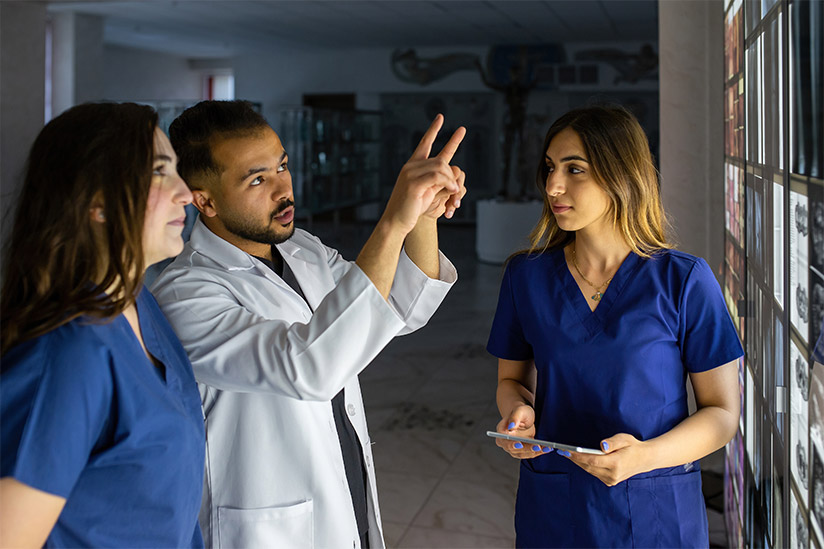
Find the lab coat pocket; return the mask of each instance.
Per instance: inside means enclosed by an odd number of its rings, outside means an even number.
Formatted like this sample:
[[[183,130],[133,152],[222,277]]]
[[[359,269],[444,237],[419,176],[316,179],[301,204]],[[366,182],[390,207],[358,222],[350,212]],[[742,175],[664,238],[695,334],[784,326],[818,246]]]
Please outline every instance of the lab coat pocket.
[[[684,548],[709,546],[707,515],[701,487],[700,470],[683,474],[626,480],[631,521],[633,542],[634,547],[679,547]]]
[[[521,548],[542,547],[570,547],[576,537],[570,509],[570,482],[569,475],[565,473],[542,473],[536,471],[526,463],[521,464],[515,514],[516,547]]]
[[[224,549],[261,548],[313,548],[313,506],[312,499],[289,506],[252,509],[240,509],[224,507],[218,508],[218,529],[219,547]]]

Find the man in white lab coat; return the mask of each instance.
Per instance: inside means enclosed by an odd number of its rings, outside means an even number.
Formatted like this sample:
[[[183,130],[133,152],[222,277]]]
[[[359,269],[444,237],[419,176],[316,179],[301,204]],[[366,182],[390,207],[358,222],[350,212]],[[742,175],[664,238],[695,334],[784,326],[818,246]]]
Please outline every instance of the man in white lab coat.
[[[348,262],[313,235],[294,227],[294,204],[287,154],[276,133],[246,102],[205,101],[187,110],[171,125],[170,136],[179,159],[178,170],[191,187],[200,216],[182,253],[155,281],[152,290],[191,358],[203,401],[207,434],[206,475],[200,521],[207,547],[384,547],[371,448],[357,376],[393,337],[416,330],[428,321],[458,276],[453,266],[438,250],[436,218],[452,216],[465,192],[463,171],[448,164],[466,132],[461,127],[436,157],[429,153],[444,119],[439,114],[400,174],[384,212],[355,262]]]

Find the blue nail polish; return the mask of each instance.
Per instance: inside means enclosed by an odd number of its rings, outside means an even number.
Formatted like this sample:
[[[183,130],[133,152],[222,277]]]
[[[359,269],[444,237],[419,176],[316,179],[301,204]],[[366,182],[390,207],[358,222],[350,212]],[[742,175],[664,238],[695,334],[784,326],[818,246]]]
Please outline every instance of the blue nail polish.
[[[512,430],[515,426],[516,425],[515,422],[511,422],[508,426],[507,428],[508,430]]]
[[[569,452],[562,450],[558,450],[557,453],[565,457],[570,457],[571,454]]]
[[[514,446],[516,449],[520,449],[524,447],[523,446],[520,442],[516,442],[514,445]]]
[[[543,447],[542,450],[543,453],[548,453],[552,451],[552,448],[548,447]]]
[[[541,449],[539,445],[533,445],[532,448],[533,451],[540,451]]]
[[[601,444],[603,451],[607,451],[609,447],[608,443],[605,441],[604,440]]]

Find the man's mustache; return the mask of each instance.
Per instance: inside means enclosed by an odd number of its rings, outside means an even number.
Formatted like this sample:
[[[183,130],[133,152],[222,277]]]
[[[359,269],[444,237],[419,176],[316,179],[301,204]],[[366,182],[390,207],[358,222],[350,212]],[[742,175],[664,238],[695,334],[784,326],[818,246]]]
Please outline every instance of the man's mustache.
[[[275,218],[280,216],[283,211],[288,208],[294,206],[294,201],[290,199],[285,199],[281,204],[271,215],[271,219],[274,220]]]

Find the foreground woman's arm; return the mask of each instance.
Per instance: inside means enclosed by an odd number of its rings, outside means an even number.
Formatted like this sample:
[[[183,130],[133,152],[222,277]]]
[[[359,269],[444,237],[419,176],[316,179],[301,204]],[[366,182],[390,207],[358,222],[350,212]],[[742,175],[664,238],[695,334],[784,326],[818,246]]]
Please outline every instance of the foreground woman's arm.
[[[608,455],[600,456],[572,453],[569,457],[578,465],[610,486],[614,485],[636,474],[660,468],[682,465],[699,459],[722,447],[734,436],[739,420],[740,411],[738,377],[738,359],[704,372],[690,374],[698,410],[669,431],[657,437],[641,442],[633,436],[625,433],[617,434],[602,441],[602,447]]]
[[[42,547],[55,524],[66,502],[64,498],[33,488],[10,477],[0,478],[0,547],[7,548],[34,547]]]

